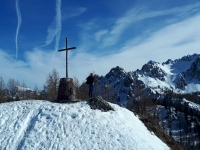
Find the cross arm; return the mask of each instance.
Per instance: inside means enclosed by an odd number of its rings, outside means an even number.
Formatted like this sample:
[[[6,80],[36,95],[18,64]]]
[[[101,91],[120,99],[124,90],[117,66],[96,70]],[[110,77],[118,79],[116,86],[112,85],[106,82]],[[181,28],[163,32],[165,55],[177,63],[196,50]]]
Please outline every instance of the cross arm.
[[[72,47],[70,48],[58,50],[59,52],[62,51],[71,50],[76,49],[76,47]]]

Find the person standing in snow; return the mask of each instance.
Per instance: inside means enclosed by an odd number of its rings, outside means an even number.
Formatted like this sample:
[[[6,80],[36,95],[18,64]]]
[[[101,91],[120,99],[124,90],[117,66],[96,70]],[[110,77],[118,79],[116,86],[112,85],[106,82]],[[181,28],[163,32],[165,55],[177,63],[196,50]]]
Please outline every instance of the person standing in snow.
[[[92,72],[90,75],[91,76],[89,76],[85,79],[87,80],[86,83],[87,84],[89,85],[89,98],[90,100],[93,96],[93,91],[94,77]]]

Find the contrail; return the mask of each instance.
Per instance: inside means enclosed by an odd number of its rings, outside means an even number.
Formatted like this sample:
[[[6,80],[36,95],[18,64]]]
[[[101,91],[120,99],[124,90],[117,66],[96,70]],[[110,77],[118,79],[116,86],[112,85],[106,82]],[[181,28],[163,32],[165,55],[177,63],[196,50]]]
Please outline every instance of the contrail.
[[[63,0],[57,0],[56,3],[56,20],[55,18],[56,22],[56,33],[55,37],[56,41],[55,44],[56,42],[55,46],[55,50],[59,50],[58,49],[60,38],[62,26],[61,21],[62,17],[61,19],[61,1]]]
[[[18,21],[16,32],[15,42],[16,44],[16,55],[15,62],[17,60],[18,54],[18,38],[19,30],[21,25],[22,19],[21,20],[21,15],[19,7],[19,0],[16,0],[16,9]]]
[[[45,43],[45,46],[50,44],[54,39],[55,37],[55,50],[58,50],[60,37],[61,33],[62,26],[61,21],[62,21],[61,14],[61,0],[56,0],[56,13],[55,17],[53,21],[50,25],[47,31],[48,33]]]

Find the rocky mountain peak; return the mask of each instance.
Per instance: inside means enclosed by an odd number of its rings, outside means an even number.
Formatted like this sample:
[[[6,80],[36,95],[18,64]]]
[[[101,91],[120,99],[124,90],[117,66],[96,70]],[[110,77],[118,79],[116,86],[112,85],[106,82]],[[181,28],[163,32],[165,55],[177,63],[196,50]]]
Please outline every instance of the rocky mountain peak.
[[[106,74],[106,78],[109,79],[112,77],[115,77],[119,78],[123,77],[126,73],[123,68],[122,68],[118,66],[113,68],[112,68],[108,74]]]
[[[149,61],[147,64],[143,65],[142,69],[141,69],[145,75],[149,76],[150,77],[157,78],[162,81],[165,81],[166,72],[159,67],[159,65],[160,63],[153,61]]]
[[[146,64],[153,65],[159,64],[159,63],[151,60]]]
[[[195,59],[200,56],[200,55],[199,55],[195,53],[196,54],[184,56],[179,60],[184,61],[190,61],[194,59]]]
[[[141,70],[145,72],[149,72],[150,71],[154,68],[155,68],[159,67],[157,65],[160,63],[150,60],[147,64],[143,65],[143,66]]]
[[[200,80],[200,56],[198,57],[197,57],[195,61],[191,64],[190,68],[187,70],[187,74],[192,78],[194,78]]]
[[[164,64],[162,65],[167,64],[173,63],[173,60],[169,59],[167,61],[163,63]]]

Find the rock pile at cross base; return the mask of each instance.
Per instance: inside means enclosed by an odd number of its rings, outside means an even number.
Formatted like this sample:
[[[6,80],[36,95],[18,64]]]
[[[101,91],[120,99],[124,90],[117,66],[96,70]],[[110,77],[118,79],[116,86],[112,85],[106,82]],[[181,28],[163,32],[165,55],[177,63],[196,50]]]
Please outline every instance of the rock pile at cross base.
[[[105,101],[102,97],[98,96],[89,100],[89,104],[91,109],[98,109],[105,112],[112,110],[114,111],[114,110],[110,105],[109,103]]]

